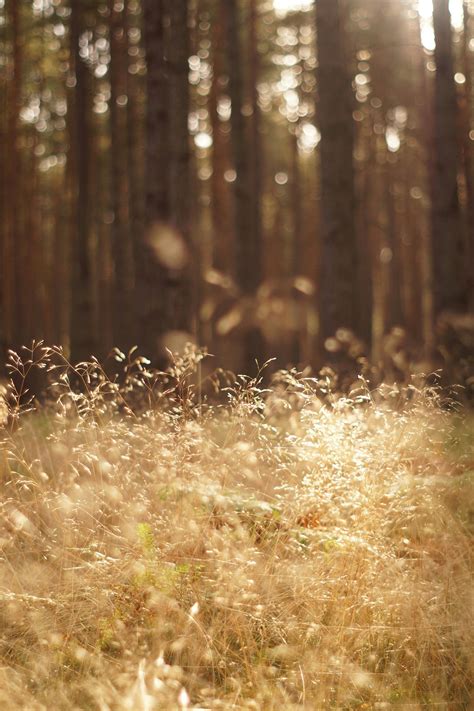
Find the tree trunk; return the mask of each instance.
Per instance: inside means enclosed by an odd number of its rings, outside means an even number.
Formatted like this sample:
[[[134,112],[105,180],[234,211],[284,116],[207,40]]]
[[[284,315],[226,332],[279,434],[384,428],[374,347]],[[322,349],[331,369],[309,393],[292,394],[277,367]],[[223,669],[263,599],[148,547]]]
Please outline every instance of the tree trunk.
[[[224,74],[223,58],[225,39],[224,35],[225,15],[223,4],[219,0],[216,10],[216,16],[212,24],[212,53],[213,75],[209,99],[209,106],[213,135],[211,188],[212,194],[213,246],[213,268],[228,274],[233,274],[234,265],[232,257],[233,250],[233,243],[232,222],[230,218],[231,208],[231,196],[228,184],[225,180],[225,172],[231,168],[229,153],[229,139],[222,129],[222,123],[218,113],[218,108],[221,91],[220,83]]]
[[[169,108],[169,96],[168,79],[165,63],[165,33],[164,28],[165,0],[144,0],[144,20],[147,72],[146,88],[147,92],[145,152],[145,186],[146,190],[144,222],[137,248],[137,275],[135,288],[138,332],[137,342],[147,356],[156,362],[159,350],[159,340],[164,312],[163,303],[165,277],[163,267],[157,259],[151,243],[151,238],[154,231],[169,220],[169,205],[168,182],[166,172],[169,163],[168,142]]]
[[[169,4],[164,0],[145,0],[145,22],[147,65],[146,168],[146,189],[145,224],[137,256],[136,292],[138,309],[139,342],[154,361],[160,356],[163,334],[170,330],[191,331],[191,296],[189,226],[190,194],[189,182],[190,156],[188,126],[189,97],[188,72],[188,0],[174,0]]]
[[[126,10],[128,6],[117,6],[116,0],[110,0],[110,78],[111,94],[110,101],[111,147],[112,207],[114,218],[112,229],[112,243],[114,270],[113,311],[114,323],[113,334],[115,346],[128,349],[134,344],[132,304],[133,284],[133,248],[130,230],[129,170],[126,139],[128,128],[126,103],[127,99],[128,48]]]
[[[319,0],[317,4],[316,23],[318,42],[318,103],[321,137],[320,149],[321,171],[321,253],[320,290],[321,334],[324,340],[333,334],[338,327],[355,327],[357,322],[357,291],[356,287],[357,259],[355,223],[354,168],[353,163],[354,133],[352,111],[352,95],[351,80],[346,63],[344,31],[340,0]]]
[[[374,253],[372,215],[372,181],[376,164],[376,147],[373,132],[373,121],[367,120],[362,126],[365,158],[363,166],[359,163],[355,178],[357,200],[356,221],[357,249],[360,254],[367,254],[366,259],[359,259],[356,277],[357,281],[358,301],[360,312],[358,320],[359,334],[370,351],[372,337],[373,283],[374,271],[373,267]]]
[[[145,0],[145,11],[144,15],[147,68],[147,101],[146,126],[146,202],[145,220],[148,226],[156,221],[167,222],[170,216],[168,183],[166,171],[169,161],[169,151],[168,142],[170,115],[169,108],[169,79],[165,54],[165,34],[164,23],[167,4],[166,0]]]
[[[234,183],[234,206],[237,244],[236,251],[237,274],[240,287],[245,295],[251,295],[259,283],[259,256],[254,231],[254,214],[251,191],[252,183],[252,170],[248,148],[243,111],[244,91],[243,61],[241,52],[239,31],[240,23],[237,0],[223,0],[227,9],[228,53],[228,68],[230,84],[229,88],[232,110],[231,116],[232,146],[233,159],[236,176]]]
[[[467,212],[466,216],[467,228],[466,256],[467,272],[467,291],[469,302],[468,307],[474,312],[474,271],[471,265],[474,263],[474,175],[473,142],[470,136],[473,118],[473,105],[474,99],[473,94],[472,61],[472,53],[469,47],[472,38],[470,30],[472,21],[467,0],[464,0],[464,8],[463,68],[466,80],[464,86],[463,148],[463,153],[466,189]]]
[[[81,0],[72,0],[70,22],[70,60],[75,79],[75,86],[70,95],[69,102],[69,133],[70,137],[69,168],[72,196],[72,241],[71,245],[72,267],[71,330],[70,338],[72,358],[77,361],[87,359],[96,352],[96,337],[94,323],[91,252],[89,233],[89,179],[90,175],[89,152],[89,112],[91,111],[89,91],[89,74],[88,69],[81,55],[81,38],[86,28],[85,11]]]
[[[228,64],[229,82],[229,90],[231,102],[231,135],[233,160],[236,177],[234,183],[234,217],[236,241],[236,252],[235,256],[237,280],[245,300],[253,297],[261,281],[261,254],[258,230],[258,194],[254,193],[259,177],[259,169],[251,155],[258,140],[258,117],[254,117],[255,121],[252,142],[249,142],[243,113],[244,103],[244,85],[243,62],[239,31],[240,27],[239,4],[237,0],[222,0],[227,11]],[[243,368],[247,373],[255,369],[255,359],[261,355],[261,337],[252,324],[245,324],[246,332],[243,342]],[[255,43],[255,15],[253,11],[253,39]],[[256,48],[252,48],[254,66],[256,59]]]
[[[457,181],[460,160],[457,133],[457,123],[458,111],[454,78],[451,23],[449,8],[449,0],[433,0],[433,18],[436,46],[434,55],[436,64],[434,107],[434,135],[432,181],[432,239],[434,283],[435,315],[439,315],[443,310],[463,308],[465,295],[465,281],[463,277],[463,240]]]
[[[5,232],[3,251],[4,274],[3,293],[4,319],[4,334],[7,347],[17,349],[22,345],[23,332],[23,309],[20,310],[18,300],[21,283],[21,256],[23,248],[20,217],[23,209],[21,197],[22,183],[22,163],[19,147],[21,95],[21,88],[23,57],[20,21],[20,6],[16,0],[9,0],[6,4],[6,15],[9,26],[12,47],[10,80],[7,89],[7,139],[5,164],[7,169],[6,184],[6,199]]]
[[[252,251],[254,276],[254,289],[259,287],[262,277],[262,240],[261,201],[263,166],[263,157],[261,147],[262,138],[260,133],[261,123],[261,116],[258,101],[258,85],[260,70],[260,57],[258,47],[258,9],[257,0],[250,0],[249,33],[250,75],[251,124],[249,154],[251,163],[250,168],[250,195],[252,226],[252,235],[253,247]]]
[[[7,226],[8,205],[7,194],[7,148],[8,144],[7,123],[7,109],[8,103],[6,78],[3,75],[0,79],[0,154],[1,158],[0,173],[0,360],[2,364],[5,362],[6,351],[8,347],[6,332],[7,307],[8,303],[7,272],[5,257],[7,253],[7,239],[8,235]],[[0,375],[3,375],[3,365],[0,365]]]
[[[169,77],[169,102],[171,121],[169,125],[170,169],[169,179],[170,183],[170,222],[177,231],[187,252],[186,264],[172,274],[168,273],[166,301],[165,326],[167,330],[179,330],[188,333],[194,328],[193,299],[194,284],[192,283],[190,226],[191,204],[190,166],[191,158],[188,123],[189,107],[189,63],[188,0],[172,0],[170,7],[170,27],[168,57]]]
[[[136,272],[136,254],[138,237],[143,230],[145,197],[145,177],[143,168],[145,155],[144,150],[146,136],[143,129],[142,108],[142,95],[146,79],[133,75],[130,70],[136,59],[130,55],[131,47],[129,53],[127,71],[127,139],[129,186],[129,208],[130,226],[134,255],[134,264]],[[136,42],[133,51],[141,51],[143,46],[144,21],[143,12],[137,18],[130,12],[126,23],[129,31],[135,33],[138,28],[140,40]],[[124,8],[131,10],[128,0]]]

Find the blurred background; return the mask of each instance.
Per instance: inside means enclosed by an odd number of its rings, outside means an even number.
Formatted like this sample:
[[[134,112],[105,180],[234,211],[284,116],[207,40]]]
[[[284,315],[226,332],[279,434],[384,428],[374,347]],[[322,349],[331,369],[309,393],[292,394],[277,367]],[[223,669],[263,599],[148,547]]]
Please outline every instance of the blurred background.
[[[155,362],[193,340],[217,356],[214,363],[244,372],[255,368],[254,360],[276,356],[278,366],[369,361],[391,374],[444,366],[456,380],[473,383],[474,323],[474,2],[468,0],[89,0],[0,0],[0,255],[0,339],[3,354],[37,338],[62,345],[74,360],[106,356],[114,345],[125,351],[135,345]]]

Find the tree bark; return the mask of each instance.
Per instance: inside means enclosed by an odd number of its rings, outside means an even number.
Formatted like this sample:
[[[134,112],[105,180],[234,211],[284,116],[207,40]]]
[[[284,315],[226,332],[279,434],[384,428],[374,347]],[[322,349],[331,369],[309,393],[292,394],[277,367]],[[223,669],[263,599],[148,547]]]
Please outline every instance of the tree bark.
[[[128,6],[119,7],[114,0],[110,0],[109,8],[110,16],[110,79],[111,93],[110,102],[112,205],[114,218],[112,229],[112,245],[114,269],[113,312],[114,327],[113,331],[114,343],[121,348],[129,349],[134,343],[133,324],[133,248],[130,230],[130,197],[129,170],[127,150],[127,137],[128,127],[126,103],[127,99],[128,47],[126,12]]]
[[[231,214],[231,197],[229,185],[225,180],[225,172],[231,168],[229,152],[229,137],[224,134],[221,120],[218,113],[219,100],[221,96],[221,82],[225,72],[224,67],[224,49],[225,9],[219,0],[215,12],[215,16],[212,26],[212,56],[213,74],[209,100],[209,107],[213,136],[211,189],[212,193],[213,249],[213,267],[224,273],[233,274],[234,265],[232,257],[233,250],[233,236]]]
[[[160,357],[162,335],[169,330],[190,331],[192,323],[191,297],[189,221],[190,199],[190,155],[188,125],[189,99],[188,70],[188,0],[145,0],[145,34],[147,65],[146,166],[146,198],[144,227],[137,253],[136,299],[138,308],[139,342],[147,354],[155,361]],[[186,257],[175,269],[165,254],[158,254],[157,243],[164,237],[169,241],[166,249],[170,252],[176,250],[186,253]]]
[[[434,136],[432,178],[432,237],[435,315],[437,316],[444,310],[457,310],[463,308],[466,293],[463,275],[463,236],[458,194],[458,173],[460,162],[457,129],[458,110],[454,77],[451,22],[449,7],[449,0],[433,0],[433,18],[436,46],[434,54],[436,65],[434,107]]]
[[[71,246],[72,264],[71,330],[70,339],[71,354],[74,360],[81,361],[95,354],[97,345],[94,318],[91,252],[89,229],[90,206],[89,201],[90,154],[89,149],[90,134],[89,119],[90,110],[89,71],[81,55],[81,41],[87,24],[82,0],[71,0],[70,33],[70,59],[72,71],[75,77],[75,85],[70,94],[68,110],[70,147],[69,154],[69,177],[71,182],[72,200],[72,242]]]
[[[21,285],[21,255],[23,251],[23,237],[21,229],[21,220],[22,160],[19,148],[20,121],[19,116],[21,105],[21,86],[23,62],[23,53],[22,49],[20,7],[16,0],[7,0],[6,11],[12,45],[10,82],[7,88],[7,139],[5,165],[7,170],[6,183],[6,196],[5,233],[3,249],[4,276],[3,291],[4,323],[4,335],[7,347],[17,349],[22,345],[23,331],[23,309],[19,308],[18,298]]]
[[[354,168],[353,163],[354,135],[352,112],[352,95],[351,78],[346,64],[344,31],[340,0],[319,0],[317,4],[316,21],[318,44],[318,111],[321,135],[320,151],[321,173],[321,258],[320,281],[320,313],[321,333],[323,340],[332,335],[338,327],[355,328],[357,321],[357,290],[356,286],[357,258],[355,224]]]
[[[464,112],[462,129],[463,133],[463,154],[465,177],[467,209],[466,208],[467,235],[466,246],[467,282],[468,306],[474,312],[474,271],[472,267],[474,260],[474,169],[473,142],[470,137],[474,105],[472,67],[472,53],[469,48],[469,44],[472,40],[471,25],[472,20],[467,0],[463,4],[464,16],[463,59],[465,79],[464,90]]]
[[[230,84],[229,88],[232,108],[231,119],[233,163],[236,174],[234,184],[234,208],[236,232],[236,257],[238,281],[244,295],[251,295],[259,284],[259,264],[260,258],[254,230],[254,212],[251,193],[252,183],[252,169],[250,161],[243,110],[244,98],[244,86],[243,63],[239,33],[240,21],[237,0],[223,0],[227,9],[228,68]]]
[[[191,211],[191,193],[190,172],[191,158],[188,123],[189,107],[189,39],[188,20],[189,4],[188,0],[172,0],[170,8],[169,63],[169,102],[171,121],[169,127],[170,169],[170,222],[177,231],[187,251],[187,263],[173,274],[168,273],[166,300],[165,326],[167,330],[179,330],[189,333],[194,327],[193,301],[192,297],[194,289],[191,259],[190,219]]]
[[[169,79],[165,54],[165,34],[164,21],[167,4],[165,0],[145,0],[145,38],[147,65],[147,101],[146,126],[146,194],[145,221],[148,226],[156,221],[168,222],[170,215],[168,182],[166,173],[169,157],[168,137],[170,117],[169,112]]]
[[[260,72],[260,56],[258,46],[258,5],[257,0],[250,0],[249,13],[250,88],[251,115],[250,146],[249,154],[251,163],[250,168],[250,194],[252,227],[253,253],[254,263],[253,267],[254,273],[254,287],[258,287],[262,279],[262,235],[261,202],[263,166],[263,157],[261,147],[262,140],[261,133],[261,115],[258,100],[258,84]]]
[[[137,341],[146,355],[156,363],[159,349],[159,339],[163,317],[164,269],[157,259],[150,244],[151,231],[169,220],[169,197],[166,171],[168,167],[169,156],[168,152],[169,96],[168,78],[165,63],[165,32],[164,28],[165,0],[144,0],[144,24],[147,71],[146,88],[147,98],[145,136],[145,201],[144,222],[136,252],[137,266],[137,274],[135,291],[138,331]]]
[[[244,73],[239,31],[240,27],[239,4],[237,0],[222,0],[227,12],[228,67],[229,79],[229,90],[231,102],[231,136],[233,161],[236,175],[233,185],[234,191],[235,252],[237,281],[245,300],[254,297],[261,280],[261,250],[259,229],[259,193],[260,167],[256,165],[257,157],[253,156],[253,151],[258,149],[259,138],[258,113],[254,116],[253,132],[250,141],[247,131],[243,112],[244,108]],[[255,371],[255,359],[262,356],[262,340],[259,332],[253,324],[246,322],[243,340],[243,358],[242,366],[245,372]],[[256,23],[255,6],[251,6],[252,43],[256,42]],[[252,54],[253,74],[257,73],[257,49],[252,45],[251,50]],[[256,105],[256,95],[252,96],[252,104]]]

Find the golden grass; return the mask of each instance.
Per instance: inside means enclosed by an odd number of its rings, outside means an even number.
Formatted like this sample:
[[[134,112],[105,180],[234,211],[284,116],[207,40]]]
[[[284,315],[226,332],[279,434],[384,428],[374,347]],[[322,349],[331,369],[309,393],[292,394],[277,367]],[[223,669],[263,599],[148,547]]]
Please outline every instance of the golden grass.
[[[282,373],[266,393],[259,393],[259,382],[242,379],[225,393],[227,405],[204,405],[189,385],[189,369],[177,369],[159,408],[127,408],[134,398],[132,384],[120,391],[91,377],[85,397],[72,396],[64,374],[70,372],[64,364],[58,400],[6,427],[1,441],[0,594],[0,709],[131,711],[162,709],[397,709],[451,711],[474,709],[474,600],[472,546],[474,506],[474,434],[467,413],[443,410],[434,394],[421,389],[384,387],[371,394],[364,386],[350,399],[324,392],[324,383]],[[10,424],[18,420],[14,402],[10,407]]]

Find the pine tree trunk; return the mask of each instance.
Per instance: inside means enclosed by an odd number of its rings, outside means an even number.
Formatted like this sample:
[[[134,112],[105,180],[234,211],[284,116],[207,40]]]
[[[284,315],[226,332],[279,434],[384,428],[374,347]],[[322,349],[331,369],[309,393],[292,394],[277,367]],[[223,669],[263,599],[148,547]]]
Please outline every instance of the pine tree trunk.
[[[115,345],[121,348],[129,349],[133,344],[134,339],[133,328],[133,248],[130,230],[129,168],[126,142],[128,127],[126,103],[127,99],[128,48],[126,6],[119,8],[114,0],[110,0],[110,84],[111,88],[110,107],[111,140],[112,209],[114,217],[112,228],[113,262],[114,266],[113,312],[114,320],[113,336]]]
[[[20,6],[16,0],[9,0],[6,4],[6,15],[9,27],[12,48],[11,59],[11,72],[9,84],[7,88],[7,141],[5,162],[7,171],[5,229],[3,260],[5,267],[3,290],[4,298],[4,330],[6,342],[9,348],[18,349],[23,343],[23,309],[20,310],[18,299],[20,297],[23,244],[21,225],[21,216],[23,207],[21,203],[22,177],[22,162],[19,146],[19,114],[21,106],[21,89],[23,58],[21,31]]]
[[[462,308],[465,291],[465,281],[463,277],[463,239],[458,194],[458,173],[460,160],[457,133],[457,125],[458,111],[454,78],[451,23],[449,8],[449,0],[433,0],[433,20],[436,44],[434,56],[436,64],[434,107],[434,134],[432,182],[432,238],[434,281],[435,314],[439,315],[443,310],[454,310]]]
[[[168,182],[166,172],[169,161],[169,148],[168,143],[170,116],[169,105],[169,77],[165,54],[165,32],[164,23],[167,4],[167,0],[145,0],[144,22],[147,65],[147,101],[146,128],[146,198],[145,219],[148,226],[157,221],[167,222],[170,217]]]
[[[232,146],[233,159],[236,176],[234,183],[234,206],[237,244],[236,249],[237,274],[240,287],[245,295],[251,295],[259,283],[259,255],[254,230],[254,211],[252,207],[252,173],[243,113],[244,91],[243,61],[240,44],[239,30],[240,26],[239,7],[237,0],[223,0],[227,9],[228,68],[230,84],[229,88],[232,110],[231,116]]]
[[[90,159],[89,146],[89,112],[91,112],[88,69],[80,54],[80,39],[86,27],[84,7],[81,0],[72,0],[70,22],[70,40],[71,64],[75,77],[75,86],[70,95],[68,116],[69,120],[70,149],[69,156],[69,173],[72,195],[72,239],[71,246],[72,268],[71,325],[70,344],[72,358],[77,361],[87,359],[96,352],[96,338],[94,322],[93,294],[91,252],[89,234],[89,217],[90,213],[89,196]]]
[[[321,172],[321,239],[320,310],[321,334],[324,339],[330,336],[341,326],[355,328],[357,320],[357,291],[356,286],[357,258],[355,224],[354,169],[353,164],[354,137],[351,78],[346,64],[344,31],[340,0],[318,0],[316,18],[318,44],[318,102],[321,136],[320,150]]]
[[[211,189],[212,193],[213,247],[213,267],[221,272],[232,274],[235,266],[232,258],[233,246],[232,220],[230,219],[231,207],[231,198],[229,185],[225,180],[225,172],[231,168],[229,153],[229,141],[222,129],[222,123],[218,113],[219,100],[221,96],[221,82],[225,72],[224,67],[224,43],[225,9],[219,0],[216,10],[216,16],[212,24],[212,53],[213,75],[209,99],[209,107],[213,136]]]
[[[164,224],[169,220],[169,199],[167,173],[169,162],[168,142],[169,108],[169,96],[168,79],[165,63],[165,33],[164,28],[165,0],[144,0],[144,22],[147,71],[146,87],[147,95],[145,138],[145,201],[144,222],[136,252],[137,271],[135,292],[138,332],[137,342],[145,354],[154,362],[158,359],[164,311],[163,305],[165,282],[164,270],[154,254],[150,240],[153,231]]]
[[[259,287],[262,276],[262,235],[261,200],[263,167],[263,154],[261,148],[261,115],[258,100],[258,86],[260,71],[260,57],[258,47],[258,5],[257,0],[250,0],[249,17],[250,85],[251,119],[249,155],[251,163],[250,168],[250,197],[251,209],[253,250],[252,248],[254,279],[254,289]]]
[[[371,201],[372,179],[376,163],[376,149],[373,133],[373,124],[369,121],[365,121],[362,128],[366,159],[362,170],[361,166],[356,176],[357,206],[357,225],[356,229],[357,241],[357,247],[359,254],[366,254],[366,258],[358,260],[357,279],[358,302],[360,311],[358,320],[359,328],[359,335],[370,350],[372,338],[373,281],[374,246],[372,242],[372,224]]]
[[[474,153],[473,148],[474,144],[470,137],[472,122],[474,118],[473,110],[474,106],[472,67],[473,63],[472,53],[469,46],[472,40],[471,31],[472,21],[467,0],[464,0],[464,16],[463,58],[465,79],[464,90],[463,150],[466,191],[467,209],[466,219],[467,225],[466,256],[466,264],[471,266],[474,262]],[[467,267],[467,292],[469,301],[468,306],[474,312],[474,269]]]
[[[188,125],[189,102],[188,67],[188,0],[147,0],[145,7],[145,22],[147,65],[146,176],[146,200],[144,226],[141,242],[137,251],[136,297],[138,310],[139,332],[138,340],[149,357],[156,361],[162,351],[162,335],[171,330],[190,331],[192,326],[191,300],[192,288],[190,275],[191,261],[189,216],[190,212],[190,155]],[[170,258],[175,250],[186,253],[186,257],[175,269]],[[164,235],[168,241],[167,254],[160,254],[156,247]]]
[[[194,285],[192,279],[190,218],[191,212],[191,197],[190,168],[191,158],[188,123],[189,107],[189,63],[188,0],[172,0],[170,7],[170,27],[168,51],[169,85],[169,102],[171,121],[169,125],[170,169],[169,179],[170,183],[170,219],[172,226],[176,228],[187,250],[188,256],[187,264],[168,277],[166,296],[165,330],[177,330],[189,333],[194,329],[193,300]]]
[[[7,85],[6,78],[2,76],[0,79],[0,155],[2,158],[0,166],[0,358],[2,365],[6,359],[6,352],[8,345],[6,335],[7,307],[8,303],[8,290],[6,281],[7,275],[7,271],[5,259],[7,248],[7,209],[8,204],[7,197],[7,160],[6,162],[8,140],[7,129],[7,108],[8,104],[7,93]],[[3,375],[3,366],[0,366],[0,375]]]
[[[142,96],[146,80],[133,75],[130,70],[136,59],[131,55],[129,50],[127,73],[127,141],[129,186],[129,205],[130,225],[134,255],[134,273],[136,269],[136,256],[138,237],[143,230],[145,195],[145,178],[143,168],[145,155],[144,151],[145,139],[142,116]],[[143,46],[144,23],[143,12],[137,17],[129,13],[127,25],[129,32],[135,32],[138,28],[141,40],[135,46],[135,50],[141,51]],[[129,0],[125,1],[125,10],[130,9]]]
[[[254,193],[259,176],[259,169],[255,164],[252,157],[252,150],[258,142],[258,123],[254,124],[252,143],[249,142],[243,113],[244,101],[244,85],[243,62],[239,36],[240,24],[239,4],[237,0],[222,0],[227,12],[228,68],[229,78],[229,92],[231,100],[231,135],[233,160],[236,177],[234,183],[234,216],[236,243],[236,252],[235,256],[237,280],[244,298],[248,299],[253,297],[261,281],[261,256],[258,229],[258,209],[256,205],[260,196]],[[255,371],[255,359],[259,357],[262,349],[260,334],[251,324],[245,324],[246,332],[243,342],[243,369],[247,372]],[[254,66],[256,59],[256,48],[252,48]],[[257,122],[259,117],[253,117]]]

